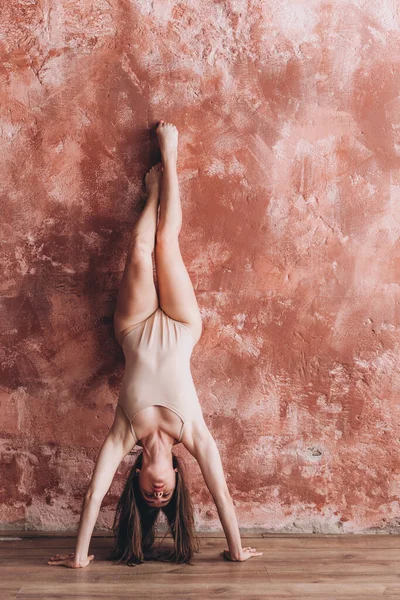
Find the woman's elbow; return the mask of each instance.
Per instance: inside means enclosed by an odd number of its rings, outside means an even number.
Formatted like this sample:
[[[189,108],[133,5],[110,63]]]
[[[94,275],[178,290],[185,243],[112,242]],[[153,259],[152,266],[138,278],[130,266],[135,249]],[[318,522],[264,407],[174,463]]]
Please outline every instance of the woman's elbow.
[[[85,504],[97,504],[101,505],[104,495],[100,492],[90,487],[89,487],[85,494],[84,501]]]

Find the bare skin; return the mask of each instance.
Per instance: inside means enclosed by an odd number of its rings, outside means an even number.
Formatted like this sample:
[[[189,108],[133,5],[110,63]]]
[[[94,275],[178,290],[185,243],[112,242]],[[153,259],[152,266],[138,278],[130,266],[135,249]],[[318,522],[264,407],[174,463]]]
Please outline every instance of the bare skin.
[[[86,558],[79,561],[75,560],[75,553],[70,553],[68,554],[56,554],[49,560],[47,564],[54,565],[63,566],[71,568],[82,568],[88,566],[93,559],[94,559],[94,555],[91,555]]]
[[[194,290],[180,251],[179,236],[182,224],[182,216],[177,169],[178,145],[178,130],[173,124],[160,121],[156,128],[162,161],[151,168],[145,178],[147,202],[131,233],[124,272],[119,286],[114,321],[115,337],[120,344],[132,327],[149,316],[160,306],[172,318],[182,322],[190,329],[196,344],[200,337],[202,329],[201,317]],[[159,507],[169,502],[175,488],[176,472],[172,465],[172,448],[176,443],[181,424],[179,417],[163,406],[150,406],[136,414],[134,426],[143,449],[142,469],[138,469],[140,491],[148,505]],[[134,442],[129,422],[121,408],[117,406],[113,424],[100,450],[91,481],[84,498],[75,552],[67,555],[54,555],[47,564],[76,568],[88,566],[95,556],[88,554],[89,544],[102,501],[110,486],[120,462],[132,449]],[[215,441],[204,421],[197,423],[186,423],[182,443],[198,462],[206,484],[215,502],[229,546],[222,554],[226,560],[242,561],[260,554],[250,547],[242,548],[234,507],[226,482],[220,456]],[[158,294],[154,283],[152,255],[154,251],[157,272]]]

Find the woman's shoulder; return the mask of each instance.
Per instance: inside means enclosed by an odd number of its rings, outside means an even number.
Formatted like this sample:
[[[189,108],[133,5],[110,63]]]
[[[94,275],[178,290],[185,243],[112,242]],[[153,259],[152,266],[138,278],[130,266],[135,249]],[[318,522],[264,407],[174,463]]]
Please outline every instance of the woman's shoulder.
[[[199,415],[195,418],[186,420],[181,441],[181,442],[190,453],[194,456],[196,452],[196,449],[201,441],[206,439],[210,435],[211,435],[206,423],[205,422],[203,417]]]

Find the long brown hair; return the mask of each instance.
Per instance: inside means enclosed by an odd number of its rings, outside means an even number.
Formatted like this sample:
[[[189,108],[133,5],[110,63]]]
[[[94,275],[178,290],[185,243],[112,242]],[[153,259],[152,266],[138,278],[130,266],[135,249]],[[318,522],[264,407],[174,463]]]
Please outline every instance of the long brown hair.
[[[142,452],[140,452],[131,469],[117,506],[113,527],[115,538],[114,546],[108,558],[132,566],[150,559],[192,564],[191,561],[195,552],[199,552],[199,540],[196,535],[194,523],[194,512],[193,505],[185,479],[183,460],[172,454],[172,468],[177,468],[175,489],[170,501],[164,507],[152,507],[147,504],[141,493],[139,486],[139,474],[135,470],[142,467]],[[166,555],[154,556],[151,551],[155,538],[155,527],[157,518],[160,511],[165,514],[174,543],[173,548]]]

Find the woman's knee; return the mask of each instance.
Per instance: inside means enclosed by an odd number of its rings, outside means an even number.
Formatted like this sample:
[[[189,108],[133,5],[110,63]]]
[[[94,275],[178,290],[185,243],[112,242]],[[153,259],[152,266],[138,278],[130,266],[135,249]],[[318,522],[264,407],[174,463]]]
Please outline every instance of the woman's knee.
[[[161,246],[162,245],[170,245],[175,243],[179,243],[179,236],[181,227],[168,225],[159,225],[156,232],[156,244]]]
[[[154,239],[152,244],[148,239],[137,236],[132,236],[129,244],[127,261],[134,264],[139,264],[142,262],[148,262],[154,249]]]

